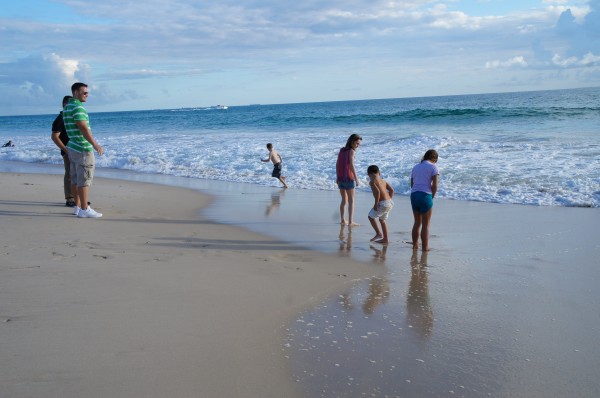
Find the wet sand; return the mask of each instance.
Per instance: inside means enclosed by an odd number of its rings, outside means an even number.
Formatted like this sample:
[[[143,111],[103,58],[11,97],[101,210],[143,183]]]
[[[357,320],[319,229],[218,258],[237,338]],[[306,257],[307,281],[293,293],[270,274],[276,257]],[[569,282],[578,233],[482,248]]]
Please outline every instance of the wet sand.
[[[555,208],[436,200],[432,223],[431,253],[414,253],[408,244],[412,219],[407,197],[398,197],[390,219],[392,243],[386,247],[367,242],[372,234],[365,215],[371,200],[363,191],[356,196],[360,228],[341,228],[336,222],[337,192],[304,191],[119,173],[124,178],[178,186],[170,187],[100,179],[92,191],[93,202],[107,215],[101,220],[72,220],[58,201],[59,176],[2,174],[0,297],[0,349],[5,359],[0,378],[6,396],[58,397],[97,396],[193,397],[232,396],[404,396],[594,397],[600,395],[600,348],[596,342],[600,327],[598,209]],[[188,188],[214,193],[216,200],[199,215],[196,210],[211,201]],[[76,225],[69,235],[58,233]]]
[[[375,256],[387,272],[351,287],[301,315],[290,326],[288,338],[289,355],[293,358],[293,371],[309,397],[326,396],[428,397],[447,396],[476,397],[600,397],[600,347],[597,337],[600,331],[600,294],[597,287],[600,277],[599,213],[597,209],[546,208],[437,201],[433,224],[432,252],[426,253],[406,251],[400,256]]]

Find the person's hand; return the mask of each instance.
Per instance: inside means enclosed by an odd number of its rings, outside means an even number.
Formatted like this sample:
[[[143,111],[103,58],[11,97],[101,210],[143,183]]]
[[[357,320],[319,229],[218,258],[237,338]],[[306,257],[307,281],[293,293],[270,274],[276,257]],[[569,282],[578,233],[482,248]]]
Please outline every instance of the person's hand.
[[[94,148],[97,152],[99,155],[100,156],[104,155],[103,154],[103,149],[100,145],[96,144],[94,147]]]

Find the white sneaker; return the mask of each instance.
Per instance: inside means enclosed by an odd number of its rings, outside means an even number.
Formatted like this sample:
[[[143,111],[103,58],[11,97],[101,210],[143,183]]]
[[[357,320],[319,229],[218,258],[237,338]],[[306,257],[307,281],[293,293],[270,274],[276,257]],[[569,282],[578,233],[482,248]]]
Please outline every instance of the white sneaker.
[[[80,209],[81,211],[80,207],[76,206],[74,206],[72,214],[76,216],[78,216]]]
[[[80,209],[77,216],[81,218],[98,218],[102,217],[102,213],[99,213],[94,210],[89,206],[86,210]]]

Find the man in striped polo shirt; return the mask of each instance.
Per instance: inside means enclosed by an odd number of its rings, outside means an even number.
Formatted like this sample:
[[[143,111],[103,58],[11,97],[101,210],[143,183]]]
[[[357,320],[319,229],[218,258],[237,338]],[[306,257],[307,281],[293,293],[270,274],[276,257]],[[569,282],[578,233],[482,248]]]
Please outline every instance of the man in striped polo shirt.
[[[72,85],[71,89],[73,97],[64,108],[63,115],[65,126],[69,139],[68,145],[66,145],[70,162],[71,186],[74,199],[76,204],[73,213],[79,217],[84,218],[97,218],[102,217],[102,214],[97,212],[88,206],[89,188],[92,183],[95,165],[95,159],[93,150],[96,150],[101,157],[103,153],[103,149],[93,138],[89,123],[89,117],[86,110],[83,106],[83,102],[86,102],[89,93],[87,85],[78,81]]]

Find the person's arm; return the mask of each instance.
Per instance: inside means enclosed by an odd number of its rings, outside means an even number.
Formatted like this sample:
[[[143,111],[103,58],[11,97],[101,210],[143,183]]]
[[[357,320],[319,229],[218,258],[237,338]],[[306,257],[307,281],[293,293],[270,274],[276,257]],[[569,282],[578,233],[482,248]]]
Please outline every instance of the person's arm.
[[[378,204],[380,200],[380,194],[381,196],[380,190],[378,184],[376,184],[372,181],[370,181],[369,184],[372,190],[372,192],[374,199],[374,204],[373,208],[376,212],[378,208]]]
[[[51,138],[52,140],[62,151],[66,153],[67,152],[67,148],[66,147],[62,142],[59,137],[60,133],[60,131],[53,131],[51,135]]]
[[[336,161],[336,183],[339,183],[339,177],[338,177],[340,173],[339,172],[339,159],[340,155],[338,153],[338,157]]]
[[[103,148],[95,141],[93,137],[90,129],[88,126],[86,121],[76,121],[75,123],[78,128],[84,137],[92,146],[98,153],[101,157],[103,153]]]
[[[350,155],[350,160],[349,164],[350,170],[354,175],[355,177],[355,181],[357,188],[359,185],[359,179],[355,169],[354,162],[354,154],[355,154],[354,150],[351,150]]]
[[[434,175],[432,178],[431,186],[432,192],[432,198],[434,198],[436,194],[438,187],[438,175]]]
[[[391,200],[392,197],[393,199],[394,191],[394,190],[390,184],[386,181],[386,189],[388,192]]]

